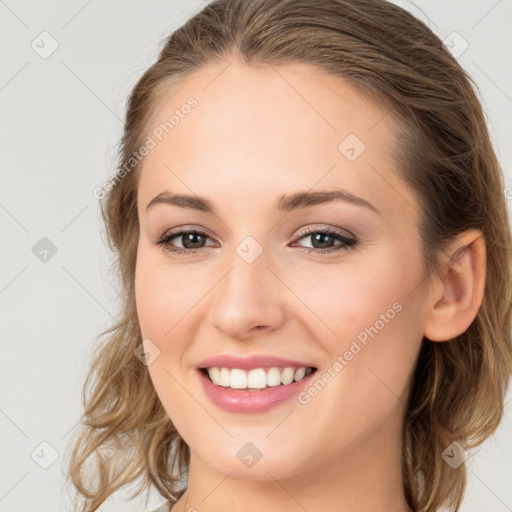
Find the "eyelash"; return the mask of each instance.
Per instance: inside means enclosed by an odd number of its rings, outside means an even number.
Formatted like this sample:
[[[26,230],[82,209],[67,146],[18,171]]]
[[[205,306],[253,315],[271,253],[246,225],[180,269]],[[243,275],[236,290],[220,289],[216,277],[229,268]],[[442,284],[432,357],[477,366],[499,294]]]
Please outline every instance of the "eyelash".
[[[308,255],[312,252],[322,255],[343,250],[346,251],[353,249],[359,241],[355,238],[349,238],[344,236],[339,233],[328,228],[322,228],[320,229],[315,229],[303,232],[299,236],[298,241],[313,234],[321,234],[331,236],[342,243],[338,245],[327,249],[322,249],[302,247]],[[183,254],[192,255],[206,248],[206,247],[195,248],[189,249],[185,248],[175,247],[170,244],[171,240],[187,234],[198,234],[209,238],[207,233],[198,229],[185,229],[165,234],[158,240],[154,244],[161,247],[167,252],[179,255]]]

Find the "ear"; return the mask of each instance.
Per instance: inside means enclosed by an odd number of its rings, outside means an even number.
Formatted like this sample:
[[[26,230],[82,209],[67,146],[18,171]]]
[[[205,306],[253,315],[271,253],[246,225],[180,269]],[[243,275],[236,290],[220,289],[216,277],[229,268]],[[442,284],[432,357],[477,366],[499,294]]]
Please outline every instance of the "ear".
[[[439,273],[439,280],[433,288],[434,292],[428,304],[424,330],[424,336],[431,341],[447,341],[465,332],[474,320],[482,303],[485,283],[486,263],[486,246],[483,234],[480,230],[472,229],[461,234],[450,246],[447,260],[442,266]]]

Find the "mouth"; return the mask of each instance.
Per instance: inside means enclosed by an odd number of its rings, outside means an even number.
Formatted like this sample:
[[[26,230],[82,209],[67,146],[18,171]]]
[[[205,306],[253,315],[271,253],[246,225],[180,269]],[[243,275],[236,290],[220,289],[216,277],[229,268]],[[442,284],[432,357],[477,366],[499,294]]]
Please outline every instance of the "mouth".
[[[249,356],[240,354],[224,353],[209,357],[200,362],[195,368],[200,384],[206,397],[217,407],[231,413],[264,413],[298,396],[302,389],[310,383],[317,367],[312,365],[312,360],[295,360],[268,354],[253,354]]]
[[[198,369],[200,373],[216,386],[233,390],[257,391],[262,389],[283,387],[300,381],[317,371],[317,368],[309,366],[293,367],[289,366],[285,367],[254,368],[249,370],[238,368],[232,368],[212,366]]]

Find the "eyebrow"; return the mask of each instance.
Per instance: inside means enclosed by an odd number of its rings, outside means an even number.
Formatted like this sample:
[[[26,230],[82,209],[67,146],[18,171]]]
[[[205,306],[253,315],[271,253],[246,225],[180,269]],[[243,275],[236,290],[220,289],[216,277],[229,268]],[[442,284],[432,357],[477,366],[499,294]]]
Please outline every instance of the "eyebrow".
[[[282,212],[288,212],[293,210],[311,207],[320,204],[338,200],[346,202],[369,209],[380,215],[379,210],[369,202],[342,189],[335,189],[323,191],[302,191],[294,193],[290,195],[283,194],[277,198],[275,209]],[[168,191],[164,191],[153,198],[146,207],[146,211],[158,204],[168,204],[212,214],[216,214],[214,204],[208,199],[193,195],[175,194]]]

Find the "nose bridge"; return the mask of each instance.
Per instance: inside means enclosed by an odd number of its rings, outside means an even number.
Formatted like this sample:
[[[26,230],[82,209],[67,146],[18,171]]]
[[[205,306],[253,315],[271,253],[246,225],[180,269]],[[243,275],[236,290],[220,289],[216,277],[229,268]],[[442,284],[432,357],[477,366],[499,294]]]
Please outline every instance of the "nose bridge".
[[[283,309],[279,299],[280,294],[276,292],[276,278],[267,266],[270,264],[269,255],[255,238],[247,235],[234,249],[232,256],[229,260],[229,269],[216,288],[214,299],[210,312],[210,321],[228,337],[245,338],[255,327],[271,329],[277,328],[283,319]]]

